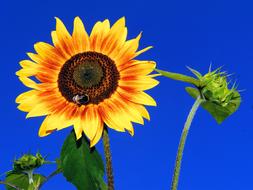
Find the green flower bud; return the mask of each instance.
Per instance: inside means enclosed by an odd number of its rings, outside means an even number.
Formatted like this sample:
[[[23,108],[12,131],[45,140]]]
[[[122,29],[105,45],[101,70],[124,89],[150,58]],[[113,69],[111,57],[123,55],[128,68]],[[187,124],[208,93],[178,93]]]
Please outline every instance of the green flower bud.
[[[209,72],[203,76],[200,72],[189,67],[187,68],[196,76],[194,77],[188,76],[183,74],[175,73],[157,69],[154,69],[160,74],[158,74],[174,80],[185,82],[194,86],[195,87],[186,87],[187,93],[195,99],[200,97],[202,100],[201,106],[210,113],[219,124],[221,123],[228,117],[232,114],[239,108],[241,101],[241,96],[239,92],[235,89],[235,84],[229,89],[229,83],[227,80],[228,76],[225,72],[221,72],[221,68],[211,71],[211,67],[209,68]]]
[[[13,167],[14,169],[13,171],[19,172],[23,172],[30,171],[41,166],[45,161],[41,154],[39,153],[38,152],[35,156],[30,154],[26,154],[24,155],[20,158],[14,161]]]
[[[220,69],[217,69],[216,71],[210,72],[203,76],[200,80],[200,86],[199,88],[203,97],[204,98],[208,101],[210,101],[219,105],[223,107],[225,107],[238,95],[234,92],[236,92],[235,85],[230,89],[228,88],[229,84],[227,81],[227,76],[225,72],[220,72]]]

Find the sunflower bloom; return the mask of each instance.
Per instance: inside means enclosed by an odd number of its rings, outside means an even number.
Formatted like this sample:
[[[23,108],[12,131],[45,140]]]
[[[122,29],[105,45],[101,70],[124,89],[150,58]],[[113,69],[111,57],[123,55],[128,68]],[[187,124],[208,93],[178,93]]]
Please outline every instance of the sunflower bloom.
[[[149,119],[149,114],[143,105],[156,106],[156,101],[143,91],[157,86],[158,82],[150,74],[155,67],[155,62],[151,61],[141,61],[134,58],[152,47],[148,47],[138,51],[139,41],[142,35],[140,34],[135,38],[127,41],[127,29],[125,25],[125,18],[119,19],[114,25],[110,26],[109,20],[100,21],[95,24],[89,36],[80,18],[76,17],[74,20],[74,27],[72,36],[68,31],[62,21],[56,17],[56,30],[51,32],[53,46],[47,43],[39,42],[34,45],[35,53],[27,53],[31,60],[24,60],[20,62],[22,68],[16,73],[23,84],[32,89],[19,95],[16,100],[18,107],[21,111],[28,112],[27,117],[46,116],[39,130],[39,136],[45,136],[56,130],[60,130],[73,125],[77,140],[81,137],[83,132],[89,138],[92,147],[100,140],[104,128],[104,124],[113,129],[121,132],[128,131],[132,136],[134,133],[132,122],[143,124],[143,118]],[[36,77],[35,81],[30,77]]]

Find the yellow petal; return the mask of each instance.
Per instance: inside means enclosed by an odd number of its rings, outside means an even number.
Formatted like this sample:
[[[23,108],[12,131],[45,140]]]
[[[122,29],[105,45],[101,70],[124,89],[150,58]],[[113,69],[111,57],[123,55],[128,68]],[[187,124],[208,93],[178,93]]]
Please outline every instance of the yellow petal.
[[[38,70],[36,69],[30,68],[32,69],[20,69],[20,70],[16,72],[16,75],[20,77],[28,77],[33,76],[37,74]]]
[[[62,113],[56,114],[52,114],[47,116],[43,122],[40,128],[39,132],[39,136],[45,136],[49,134],[53,131],[57,130],[61,130],[62,129],[70,126],[74,124],[75,120],[75,118],[67,118],[65,113],[63,111]]]
[[[50,72],[54,72],[59,70],[59,66],[56,65],[51,63],[52,62],[46,62],[40,55],[32,53],[31,54],[30,52],[26,54],[35,62],[39,64],[36,64],[37,67],[33,67],[36,68],[38,70],[48,70]]]
[[[34,68],[34,69],[38,68],[38,65],[32,61],[28,60],[23,60],[18,63],[22,66],[21,67],[29,69]]]
[[[75,123],[74,126],[74,131],[76,136],[76,140],[79,140],[82,136],[82,130],[83,132],[81,125],[79,123]]]
[[[35,117],[47,115],[51,113],[48,105],[44,103],[40,102],[42,103],[33,104],[33,107],[29,112],[26,117],[26,118]]]
[[[58,105],[58,102],[62,100],[59,98],[55,98],[54,92],[50,92],[52,91],[46,93],[35,90],[31,90],[22,94],[17,97],[16,102],[20,104],[17,108],[23,111],[28,112],[27,117],[33,117],[50,114],[52,112],[49,110]]]
[[[52,31],[51,34],[52,40],[54,45],[63,57],[67,60],[72,56],[63,46],[62,48],[62,45],[57,35],[56,31]]]
[[[120,71],[120,75],[123,76],[133,76],[146,75],[150,73],[155,69],[156,65],[157,64],[153,61],[133,61],[131,62],[127,62],[126,64],[122,65],[121,66],[121,67],[117,69]]]
[[[92,30],[90,37],[91,50],[98,52],[101,52],[103,45],[104,44],[110,30],[110,23],[108,19],[107,19],[102,22],[100,22],[100,21],[95,24]]]
[[[34,62],[39,63],[43,62],[43,61],[39,55],[34,53],[28,52],[27,54]]]
[[[38,89],[38,84],[32,80],[26,77],[22,77],[24,76],[20,77],[19,76],[20,81],[26,86],[30,88]]]
[[[48,115],[40,127],[39,136],[44,136],[49,134],[47,133],[50,133],[55,130],[60,130],[75,124],[78,118],[76,113],[78,109],[76,109],[76,106],[70,103],[67,103],[66,106],[56,112],[52,113],[53,114]]]
[[[17,107],[20,111],[27,112],[29,112],[33,107],[33,105],[21,104]]]
[[[20,103],[25,100],[32,97],[37,95],[38,93],[38,91],[36,90],[31,90],[26,92],[25,92],[21,94],[17,97],[15,101],[16,103]]]
[[[79,53],[84,52],[89,50],[90,46],[89,41],[89,37],[87,33],[83,24],[83,23],[79,17],[76,17],[74,20],[74,28],[72,36],[73,38],[73,42],[75,47],[76,53]]]
[[[91,141],[90,139],[90,147],[91,147],[95,146],[100,139],[102,135],[104,128],[102,121],[101,124],[98,128],[95,136]]]
[[[56,130],[56,125],[55,128],[50,130],[51,129],[48,129],[50,125],[51,127],[49,128],[53,128],[52,125],[53,125],[52,120],[52,116],[50,115],[46,117],[42,123],[39,130],[38,135],[41,137],[47,136],[48,135],[55,130]]]
[[[100,128],[102,124],[102,123],[99,113],[98,115],[98,110],[97,105],[93,105],[86,107],[86,108],[83,112],[81,116],[80,124],[84,132],[89,139],[93,139],[95,136],[97,132],[98,128]]]
[[[36,90],[32,90],[22,94],[17,98],[17,100],[20,105],[18,107],[19,110],[26,112],[30,112],[34,107],[34,105],[37,105],[39,103],[38,92],[39,91],[35,92],[34,91]]]
[[[148,120],[150,120],[150,116],[149,113],[144,106],[139,104],[135,104],[135,107],[142,116],[143,117]]]
[[[99,104],[99,109],[98,107],[99,115],[100,113],[102,119],[107,126],[114,129],[114,130],[122,132],[125,132],[125,130],[123,126],[119,124],[119,122],[120,118],[116,118],[119,116],[119,112],[114,115],[113,109],[112,111],[105,102],[107,101],[102,102],[104,103]],[[122,121],[121,124],[123,124]]]
[[[59,70],[59,65],[55,64],[57,63],[52,64],[52,61],[43,59],[40,55],[32,53],[31,54],[30,52],[26,54],[35,62],[39,64],[36,64],[36,67],[32,67],[34,68],[38,70],[38,71],[43,70],[47,70],[51,72],[54,72]]]
[[[56,33],[59,41],[59,45],[61,50],[66,52],[67,54],[72,56],[73,54],[74,56],[74,50],[72,38],[68,31],[67,30],[65,26],[61,20],[59,18],[55,17],[56,21]]]
[[[124,113],[129,119],[129,120],[140,124],[144,124],[144,122],[141,114],[140,114],[138,109],[136,109],[135,104],[127,100],[122,97],[116,92],[115,94],[111,96],[111,98],[115,105],[117,105]]]
[[[109,55],[109,56],[113,58],[116,55],[120,52],[126,40],[127,36],[127,32],[128,32],[126,27],[122,30],[124,31],[119,31],[119,33],[117,33],[117,37],[115,34],[115,39],[110,42],[108,46],[107,44],[106,51],[105,53]]]
[[[44,42],[39,42],[34,45],[34,48],[39,55],[47,61],[47,60],[51,62],[50,63],[55,65],[56,66],[60,67],[61,65],[65,63],[66,60],[65,59],[59,52],[57,52],[56,48],[52,46],[51,45]]]
[[[141,77],[136,77],[132,79],[123,79],[125,78],[120,79],[118,85],[123,88],[126,89],[130,89],[138,91],[141,91],[150,89],[158,85],[159,83],[160,82],[148,76],[139,76]]]
[[[141,32],[136,38],[126,41],[120,51],[115,54],[113,54],[111,55],[115,61],[117,65],[120,65],[125,63],[130,60],[135,56],[135,52],[137,51],[139,45],[139,41],[141,37]]]
[[[56,21],[56,31],[59,39],[70,39],[71,37],[71,36],[65,26],[63,22],[57,17],[55,17]]]
[[[103,121],[105,122],[107,126],[117,131],[124,132],[126,128],[130,133],[131,134],[133,134],[133,128],[131,123],[125,113],[120,110],[118,106],[113,104],[110,99],[108,99],[102,103],[99,107],[99,112],[101,116]]]
[[[156,103],[154,99],[150,96],[144,92],[140,92],[140,91],[133,92],[127,91],[119,87],[117,88],[117,92],[119,92],[119,94],[130,101],[132,101],[132,102],[141,104],[145,105],[156,106]]]
[[[147,51],[152,48],[153,48],[153,46],[149,46],[135,53],[134,57],[132,58],[134,58]]]
[[[50,71],[52,70],[45,69],[41,69],[36,73],[36,77],[40,82],[45,83],[54,83],[58,81],[58,77],[60,70],[57,72],[56,71],[54,72]]]
[[[90,41],[90,46],[91,50],[95,51],[99,51],[97,50],[100,49],[101,41],[100,42],[101,38],[101,33],[103,32],[102,29],[102,22],[98,21],[93,27],[92,32],[91,30]]]
[[[44,83],[37,84],[37,89],[39,89],[41,91],[52,91],[58,88],[58,85],[57,80],[56,82]]]
[[[162,76],[162,74],[151,74],[147,76],[154,78],[160,76]]]
[[[126,40],[127,34],[127,29],[125,26],[125,19],[126,18],[122,17],[114,24],[108,34],[108,37],[106,38],[102,48],[101,51],[106,54],[109,55],[115,51],[118,52],[119,50]]]

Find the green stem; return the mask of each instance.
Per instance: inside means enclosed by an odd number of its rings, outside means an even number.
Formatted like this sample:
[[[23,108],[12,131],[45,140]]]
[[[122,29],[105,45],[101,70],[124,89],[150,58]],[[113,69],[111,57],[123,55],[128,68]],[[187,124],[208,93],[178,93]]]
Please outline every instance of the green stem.
[[[177,73],[169,72],[157,69],[154,70],[156,71],[162,75],[168,78],[179,81],[186,82],[192,84],[196,86],[199,86],[199,82],[200,84],[199,80],[196,79],[192,77]]]
[[[188,133],[190,127],[193,119],[197,110],[200,105],[204,100],[199,96],[196,100],[194,104],[191,109],[184,126],[184,128],[182,132],[180,141],[177,153],[176,161],[174,171],[172,183],[171,188],[171,190],[177,190],[179,178],[180,173],[181,165],[183,154],[184,148]]]
[[[33,182],[33,170],[30,170],[25,172],[28,176],[29,184],[33,184],[34,180]]]
[[[114,181],[113,174],[112,159],[110,147],[109,137],[107,128],[105,127],[104,131],[103,132],[103,142],[105,155],[106,161],[106,169],[108,184],[108,190],[114,190]]]

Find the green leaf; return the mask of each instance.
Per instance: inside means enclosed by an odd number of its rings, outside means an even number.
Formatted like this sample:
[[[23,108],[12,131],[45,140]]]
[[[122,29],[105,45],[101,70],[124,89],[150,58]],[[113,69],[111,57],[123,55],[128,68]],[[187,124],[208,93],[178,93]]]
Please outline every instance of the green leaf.
[[[61,166],[63,171],[63,175],[65,176],[67,180],[76,186],[78,190],[106,190],[107,187],[103,179],[104,173],[105,173],[104,168],[103,161],[101,157],[95,148],[90,149],[89,144],[84,136],[80,140],[76,141],[75,133],[72,131],[70,135],[66,139],[62,148],[60,160],[61,160]]]
[[[162,75],[166,77],[174,80],[186,82],[192,84],[196,86],[199,86],[199,80],[196,79],[192,77],[177,73],[169,72],[157,69],[154,70],[156,71]]]
[[[29,184],[28,175],[23,173],[11,173],[6,176],[6,180],[5,181],[21,189],[27,190],[30,189],[34,189],[33,186],[33,184]],[[43,182],[46,178],[43,176],[39,174],[34,174],[33,177],[34,184],[38,184],[37,185]],[[6,185],[6,189],[9,190],[15,190],[15,189],[11,187]]]
[[[227,106],[221,106],[216,103],[210,101],[206,101],[201,104],[201,106],[211,114],[217,122],[217,123],[221,124],[223,121],[237,110],[240,104],[241,100],[240,94],[236,91],[234,93],[234,97]],[[198,89],[196,89],[191,87],[187,87],[186,90],[192,97],[196,99],[200,94]]]

